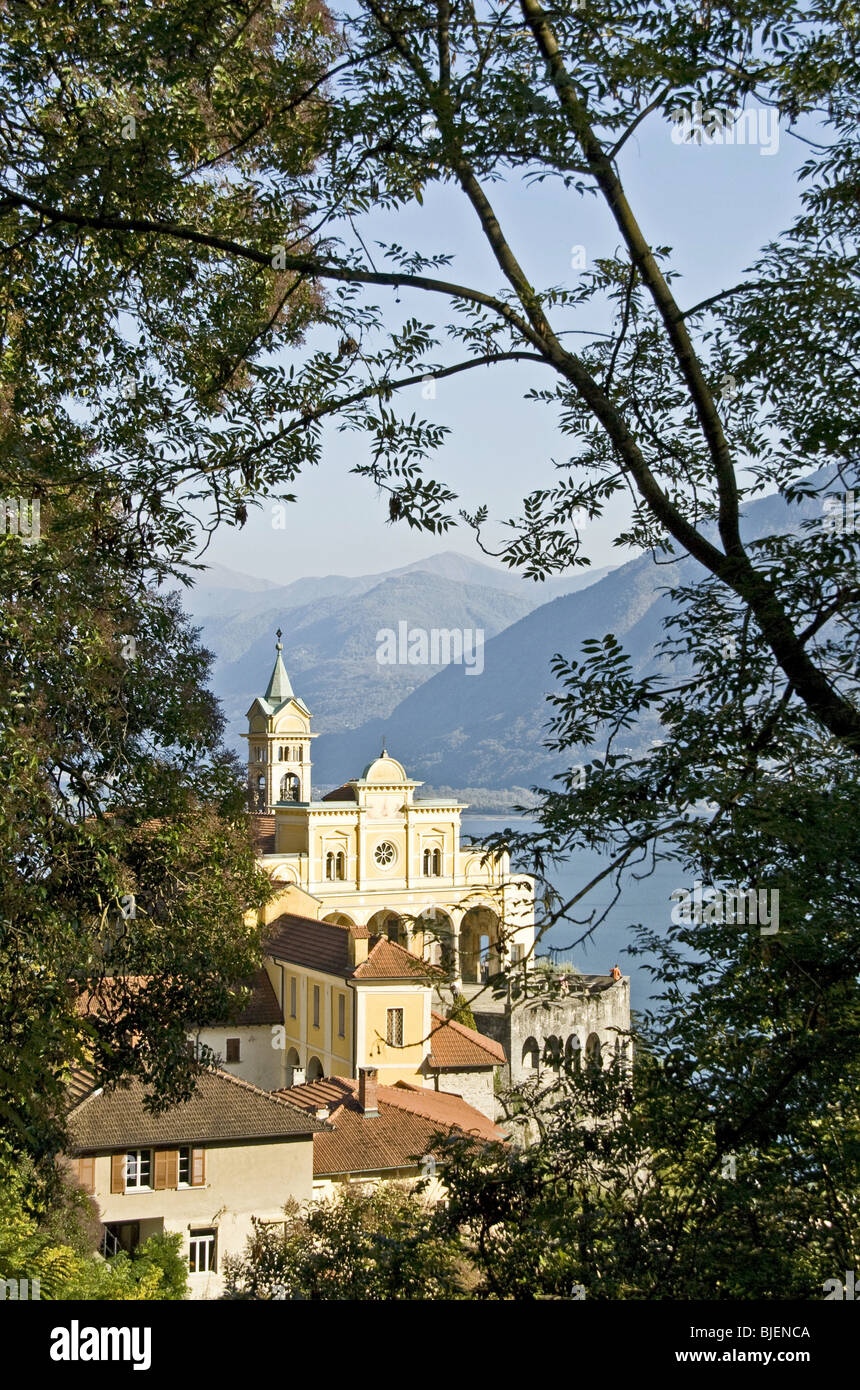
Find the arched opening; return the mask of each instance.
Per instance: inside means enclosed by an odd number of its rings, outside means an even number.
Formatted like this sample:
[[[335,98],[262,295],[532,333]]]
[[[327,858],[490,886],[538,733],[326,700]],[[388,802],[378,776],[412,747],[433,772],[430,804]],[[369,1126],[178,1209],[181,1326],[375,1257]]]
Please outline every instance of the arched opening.
[[[599,1036],[595,1033],[591,1033],[587,1039],[585,1049],[585,1061],[586,1067],[596,1070],[600,1069],[602,1065],[602,1046]]]
[[[292,1087],[294,1083],[296,1072],[300,1067],[300,1057],[298,1052],[294,1047],[289,1049],[286,1060],[286,1087]]]
[[[540,1056],[539,1047],[537,1041],[534,1037],[528,1037],[523,1045],[521,1058],[523,1070],[533,1072],[536,1076],[539,1072]]]
[[[545,1039],[544,1048],[544,1061],[546,1065],[552,1068],[554,1072],[560,1072],[562,1061],[562,1047],[561,1038],[556,1035],[550,1035]]]
[[[453,970],[454,958],[454,925],[448,914],[432,905],[420,913],[415,920],[411,950],[432,964],[449,972]]]
[[[299,800],[300,788],[300,782],[298,776],[294,773],[288,773],[281,779],[280,790],[280,798],[282,802],[296,802]]]
[[[395,943],[403,946],[407,946],[405,924],[399,914],[390,909],[382,909],[373,915],[367,923],[368,929],[372,934],[382,936]]]
[[[573,1072],[579,1072],[581,1069],[581,1061],[582,1047],[580,1038],[575,1033],[568,1037],[565,1048],[565,1056],[568,1068]]]
[[[346,876],[346,857],[344,851],[338,851],[336,855],[335,868],[335,877],[340,880],[344,880]]]
[[[322,920],[327,923],[348,928],[356,925],[348,915],[338,912],[332,912],[325,916]]]
[[[499,917],[491,908],[479,906],[468,910],[462,918],[459,935],[461,975],[464,983],[477,983],[485,981],[490,975],[499,972]]]
[[[326,855],[325,868],[325,876],[328,881],[334,878],[334,868],[335,856],[333,852],[328,852]]]
[[[309,1059],[306,1073],[308,1082],[319,1080],[324,1078],[324,1070],[321,1062],[318,1057],[314,1056]]]

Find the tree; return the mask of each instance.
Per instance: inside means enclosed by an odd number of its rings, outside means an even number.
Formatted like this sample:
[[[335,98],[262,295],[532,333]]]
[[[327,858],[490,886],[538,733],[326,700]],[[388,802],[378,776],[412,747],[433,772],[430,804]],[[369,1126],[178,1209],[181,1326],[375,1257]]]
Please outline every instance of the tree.
[[[504,361],[540,362],[556,380],[536,397],[554,407],[575,451],[561,484],[531,494],[504,557],[535,576],[580,560],[576,516],[600,514],[610,500],[629,490],[636,503],[625,539],[661,551],[673,545],[692,556],[749,618],[781,685],[843,746],[856,750],[860,735],[852,672],[821,645],[825,622],[856,610],[857,586],[842,564],[857,538],[826,546],[817,588],[799,608],[781,569],[743,543],[738,513],[742,497],[776,485],[792,498],[812,465],[828,462],[850,479],[856,386],[841,352],[842,322],[856,310],[856,205],[849,194],[858,160],[852,101],[857,72],[850,8],[794,4],[741,6],[565,1],[547,14],[536,0],[509,7],[440,0],[434,6],[364,0],[335,33],[318,11],[303,42],[272,63],[244,36],[221,87],[223,33],[184,70],[186,10],[153,35],[179,67],[178,96],[182,176],[166,153],[173,137],[159,120],[140,154],[146,177],[133,179],[134,160],[107,132],[134,110],[140,73],[122,74],[121,105],[103,104],[104,140],[81,161],[79,107],[52,72],[53,45],[73,45],[63,29],[13,15],[8,43],[33,40],[34,58],[12,95],[34,121],[9,123],[10,177],[1,193],[14,253],[50,261],[78,242],[123,260],[142,242],[156,258],[141,279],[164,298],[164,257],[182,250],[184,276],[198,263],[217,277],[247,270],[256,332],[227,358],[244,362],[249,386],[220,418],[204,408],[185,353],[153,341],[152,352],[170,378],[171,455],[197,460],[194,476],[243,479],[253,492],[265,457],[283,478],[319,456],[320,423],[329,415],[372,436],[371,459],[356,468],[390,491],[391,516],[438,531],[449,525],[450,490],[422,474],[421,461],[445,439],[439,426],[397,416],[390,400],[404,386]],[[669,249],[650,247],[619,174],[628,142],[644,120],[676,116],[697,99],[719,111],[752,100],[774,108],[809,141],[804,216],[763,252],[747,280],[685,308],[675,296]],[[528,180],[559,179],[574,196],[593,192],[604,201],[623,249],[597,257],[577,288],[536,289],[487,192],[491,183],[512,170]],[[439,275],[450,257],[391,246],[381,248],[392,269],[375,270],[356,224],[372,205],[393,209],[418,201],[431,182],[456,188],[473,216],[504,284],[461,284]],[[260,320],[258,295],[270,289],[275,265],[295,283],[327,283],[335,292],[324,314],[338,345],[296,361],[263,365],[264,350],[282,347],[284,338]],[[355,296],[357,286],[405,287],[449,302],[456,315],[445,331],[465,355],[455,362],[431,363],[438,330],[412,318],[377,345],[384,314]],[[154,386],[137,425],[117,408],[117,348],[96,382],[107,401],[92,416],[129,458],[144,457],[158,429]],[[210,203],[209,185],[188,172],[199,168],[199,145],[210,167],[236,174],[226,201]],[[127,39],[136,55],[153,36],[151,17],[135,8]],[[609,335],[580,328],[585,305],[615,315]],[[100,35],[83,26],[84,67],[104,61]],[[29,362],[48,355],[44,316],[37,315]],[[285,100],[292,120],[274,131],[271,87]],[[201,71],[227,108],[198,97]],[[816,390],[823,361],[838,410]],[[824,300],[838,285],[840,315],[828,314]],[[66,391],[81,383],[77,362],[67,366]],[[585,336],[577,352],[562,340],[571,331]],[[242,79],[263,62],[260,88]],[[172,474],[162,445],[155,472]],[[73,276],[71,298],[80,305],[83,287]],[[95,294],[100,330],[107,299]],[[292,218],[292,240],[275,235]],[[231,36],[233,13],[219,13]],[[265,6],[258,24],[275,23]]]
[[[435,1234],[433,1215],[420,1194],[395,1183],[382,1183],[369,1192],[346,1188],[323,1202],[286,1207],[283,1229],[256,1221],[244,1257],[227,1260],[226,1285],[228,1298],[371,1300],[452,1298],[462,1296],[464,1271],[457,1257],[456,1244]]]
[[[26,1281],[26,1297],[47,1300],[123,1301],[132,1300],[180,1300],[187,1297],[187,1272],[181,1253],[181,1235],[168,1233],[150,1237],[132,1258],[123,1252],[106,1261],[93,1249],[92,1234],[101,1232],[98,1221],[89,1220],[91,1202],[81,1191],[66,1184],[55,1185],[47,1199],[34,1166],[18,1159],[13,1164],[5,1154],[0,1169],[3,1179],[0,1189],[0,1279],[17,1282]]]
[[[61,1144],[69,1068],[83,1065],[107,1086],[132,1073],[150,1082],[154,1106],[186,1098],[198,1072],[210,1059],[189,1057],[186,1033],[203,1019],[226,1016],[246,998],[240,985],[260,963],[259,930],[245,922],[267,899],[271,886],[255,861],[246,823],[244,777],[221,743],[222,716],[205,684],[210,662],[174,598],[147,588],[125,566],[118,544],[125,524],[122,512],[73,495],[42,512],[40,540],[30,545],[13,535],[1,537],[0,603],[0,860],[0,1095],[4,1134],[16,1151],[49,1158]]]

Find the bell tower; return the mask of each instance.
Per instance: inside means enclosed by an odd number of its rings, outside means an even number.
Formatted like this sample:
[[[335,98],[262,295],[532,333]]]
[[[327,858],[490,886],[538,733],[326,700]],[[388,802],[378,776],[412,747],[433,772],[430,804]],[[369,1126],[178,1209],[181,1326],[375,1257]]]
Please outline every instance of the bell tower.
[[[257,696],[248,712],[248,788],[250,810],[271,814],[279,803],[306,803],[311,801],[311,739],[316,736],[310,732],[311,715],[303,701],[294,694],[282,657],[282,632],[278,628],[275,665],[264,696]]]

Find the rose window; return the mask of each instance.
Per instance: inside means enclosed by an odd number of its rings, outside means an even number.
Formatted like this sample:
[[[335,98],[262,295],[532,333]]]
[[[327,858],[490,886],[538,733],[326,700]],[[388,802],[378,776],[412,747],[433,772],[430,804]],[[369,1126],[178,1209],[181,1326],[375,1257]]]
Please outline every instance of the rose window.
[[[374,851],[374,858],[376,863],[381,867],[386,867],[392,864],[396,856],[395,846],[386,840],[377,845]]]

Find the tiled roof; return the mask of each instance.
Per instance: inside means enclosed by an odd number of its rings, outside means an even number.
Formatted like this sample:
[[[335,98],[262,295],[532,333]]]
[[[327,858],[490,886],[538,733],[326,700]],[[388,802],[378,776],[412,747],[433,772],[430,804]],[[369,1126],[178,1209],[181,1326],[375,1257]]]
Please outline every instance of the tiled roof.
[[[83,1017],[110,1015],[112,1011],[122,1010],[137,990],[144,991],[154,977],[138,975],[130,976],[104,977],[95,989],[82,991],[77,997],[75,1004],[77,1013]],[[261,968],[243,986],[251,989],[251,998],[238,1015],[205,1021],[195,1021],[201,1027],[270,1025],[284,1022],[283,1015],[265,969]]]
[[[351,784],[347,783],[329,792],[322,797],[323,801],[328,802],[332,801],[337,802],[357,802],[357,795],[355,787]]]
[[[320,1122],[284,1102],[277,1094],[264,1091],[221,1070],[214,1070],[199,1076],[191,1100],[154,1115],[144,1108],[145,1086],[139,1079],[110,1092],[96,1090],[73,1108],[68,1117],[69,1154],[153,1145],[171,1145],[268,1138],[286,1138],[319,1132],[323,1127]]]
[[[272,922],[264,946],[265,953],[281,960],[330,974],[344,976],[351,972],[350,947],[350,928],[303,917],[285,912]]]
[[[378,1115],[364,1117],[358,1102],[358,1080],[335,1077],[309,1083],[276,1093],[303,1110],[313,1112],[326,1106],[330,1111],[327,1130],[314,1136],[314,1175],[318,1177],[415,1167],[421,1156],[433,1151],[435,1136],[460,1131],[486,1142],[506,1140],[503,1132],[459,1096],[402,1086],[377,1086]]]
[[[250,817],[252,841],[255,852],[259,855],[275,853],[275,815],[252,814]]]
[[[252,991],[250,999],[242,1011],[234,1018],[218,1020],[208,1026],[224,1025],[253,1026],[283,1024],[284,1018],[280,1005],[266,970],[261,967],[248,983]]]
[[[302,917],[296,914],[283,913],[271,925],[264,946],[265,952],[277,959],[329,974],[361,980],[378,979],[405,979],[422,981],[438,972],[417,956],[385,938],[371,935],[364,926],[343,926]],[[370,939],[371,947],[366,960],[354,967],[351,962],[351,938]]]
[[[429,1066],[434,1069],[496,1066],[506,1061],[503,1045],[479,1032],[431,1011],[431,1026]]]
[[[355,968],[354,975],[357,979],[381,978],[388,979],[427,979],[428,975],[437,971],[418,956],[386,938],[376,937],[366,960]]]

